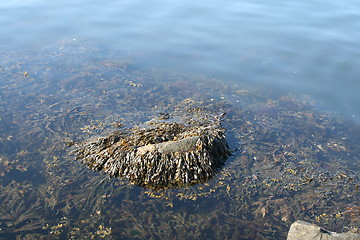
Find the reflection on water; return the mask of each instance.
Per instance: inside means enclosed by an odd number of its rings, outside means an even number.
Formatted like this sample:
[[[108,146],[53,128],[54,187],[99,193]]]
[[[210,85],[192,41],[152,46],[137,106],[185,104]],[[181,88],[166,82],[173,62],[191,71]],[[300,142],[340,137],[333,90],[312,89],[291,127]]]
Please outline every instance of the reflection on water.
[[[290,224],[299,218],[320,224],[328,229],[338,231],[358,231],[360,226],[359,185],[360,160],[359,145],[359,127],[338,118],[316,110],[316,105],[309,97],[297,97],[287,94],[280,96],[246,86],[203,77],[143,68],[122,53],[107,53],[93,45],[73,42],[61,42],[52,48],[36,49],[4,56],[0,71],[0,185],[0,236],[9,239],[69,238],[98,239],[108,238],[119,239],[220,239],[283,239]],[[108,134],[121,126],[131,127],[149,120],[160,112],[171,112],[181,101],[212,102],[221,103],[223,111],[227,113],[223,122],[229,136],[234,153],[214,178],[205,183],[185,188],[154,191],[135,186],[122,179],[110,179],[101,173],[90,170],[76,161],[70,153],[73,143]]]

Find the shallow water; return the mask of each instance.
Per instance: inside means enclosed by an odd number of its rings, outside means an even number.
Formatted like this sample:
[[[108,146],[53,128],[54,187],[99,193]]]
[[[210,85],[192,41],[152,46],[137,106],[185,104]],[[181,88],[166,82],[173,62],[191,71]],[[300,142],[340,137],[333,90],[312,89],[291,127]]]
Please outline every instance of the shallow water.
[[[276,89],[310,94],[319,101],[323,101],[328,108],[333,109],[348,117],[359,118],[359,96],[356,91],[360,87],[357,80],[360,50],[359,45],[359,5],[354,1],[305,1],[298,3],[287,1],[274,2],[264,1],[231,1],[221,2],[215,1],[199,2],[187,1],[179,3],[157,0],[145,5],[142,1],[109,1],[105,2],[95,1],[65,1],[58,3],[42,0],[24,2],[20,1],[4,2],[0,5],[2,27],[0,33],[3,52],[19,49],[30,49],[42,46],[54,46],[59,42],[68,40],[81,41],[92,41],[102,45],[110,51],[125,51],[137,59],[138,64],[150,65],[181,72],[188,71],[212,77],[220,77],[223,81],[244,82],[269,86]]]
[[[243,2],[170,2],[156,1],[146,5],[140,1],[106,2],[64,1],[60,3],[40,1],[0,3],[0,33],[0,138],[1,192],[0,237],[8,239],[69,238],[149,239],[178,238],[278,239],[285,236],[291,222],[301,219],[320,224],[332,230],[343,231],[359,229],[359,129],[358,124],[360,97],[356,94],[359,56],[358,7],[350,1],[335,3],[316,1],[297,3]],[[229,143],[235,152],[215,178],[206,183],[187,188],[158,191],[147,190],[87,169],[71,155],[71,144],[115,131],[119,125],[130,127],[141,124],[157,116],[159,112],[168,112],[187,101],[193,101],[202,106],[208,103],[220,104],[226,115],[223,124],[227,130]]]

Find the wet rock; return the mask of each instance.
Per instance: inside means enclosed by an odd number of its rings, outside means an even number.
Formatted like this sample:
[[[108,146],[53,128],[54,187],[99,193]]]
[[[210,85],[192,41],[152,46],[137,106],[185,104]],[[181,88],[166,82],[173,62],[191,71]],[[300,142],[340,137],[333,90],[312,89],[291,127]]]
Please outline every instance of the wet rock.
[[[331,240],[360,240],[360,234],[350,233],[338,233],[329,231],[322,228],[314,224],[309,223],[304,221],[298,220],[292,224],[288,233],[287,240],[310,240],[314,239]]]
[[[186,186],[195,184],[206,181],[213,177],[218,169],[222,166],[231,153],[225,138],[225,129],[221,126],[219,117],[217,116],[203,114],[196,108],[196,113],[190,117],[176,121],[158,120],[148,122],[147,127],[135,127],[82,143],[78,144],[76,150],[77,158],[92,169],[102,171],[108,174],[112,177],[119,177],[124,178],[135,184],[148,188],[155,189],[162,189]]]

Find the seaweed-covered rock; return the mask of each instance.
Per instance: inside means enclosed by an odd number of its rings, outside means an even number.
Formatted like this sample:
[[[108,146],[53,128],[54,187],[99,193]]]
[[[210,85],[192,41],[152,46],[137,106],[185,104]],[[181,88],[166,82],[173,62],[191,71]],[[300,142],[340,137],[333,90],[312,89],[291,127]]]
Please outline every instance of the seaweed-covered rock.
[[[196,121],[192,117],[180,123],[177,121],[157,121],[148,123],[148,127],[136,127],[120,132],[111,134],[105,137],[101,137],[94,140],[79,144],[77,150],[77,158],[94,170],[100,170],[108,174],[112,177],[121,177],[126,179],[135,184],[149,188],[158,189],[179,187],[203,182],[213,177],[217,169],[222,166],[231,153],[225,139],[225,129],[221,127],[219,117],[211,117],[207,116],[203,116]]]

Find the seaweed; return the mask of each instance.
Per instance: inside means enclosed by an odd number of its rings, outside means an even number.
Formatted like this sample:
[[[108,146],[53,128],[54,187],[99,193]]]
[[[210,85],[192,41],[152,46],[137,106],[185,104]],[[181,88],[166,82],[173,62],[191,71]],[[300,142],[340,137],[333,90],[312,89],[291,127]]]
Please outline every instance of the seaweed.
[[[228,156],[230,156],[230,151],[224,137],[224,129],[221,128],[219,118],[216,116],[212,118],[203,114],[199,108],[194,111],[197,113],[187,117],[188,120],[183,123],[173,122],[166,122],[153,120],[149,122],[150,127],[144,128],[135,127],[129,130],[124,130],[119,133],[114,133],[107,136],[76,145],[77,158],[95,170],[101,170],[107,173],[112,177],[123,177],[135,184],[149,188],[157,189],[179,187],[206,181],[214,176],[216,171],[223,165]],[[190,112],[194,112],[193,108]]]
[[[3,55],[0,73],[0,185],[0,237],[28,239],[101,239],[174,239],[178,238],[237,239],[283,239],[291,223],[298,219],[309,221],[333,231],[346,231],[359,232],[359,195],[360,187],[359,126],[318,108],[311,98],[282,93],[278,95],[260,89],[201,76],[166,71],[137,65],[136,60],[118,52],[107,52],[91,44],[64,42],[55,46]],[[183,140],[189,147],[181,147],[185,153],[192,148],[202,135],[193,133],[197,127],[215,139],[229,144],[232,155],[219,161],[221,166],[213,170],[210,177],[193,184],[176,183],[176,188],[148,188],[130,184],[126,179],[114,178],[89,169],[78,161],[70,153],[77,145],[86,146],[97,141],[115,140],[124,148],[135,149],[168,151],[162,143]],[[94,141],[89,141],[95,136],[100,136]]]

